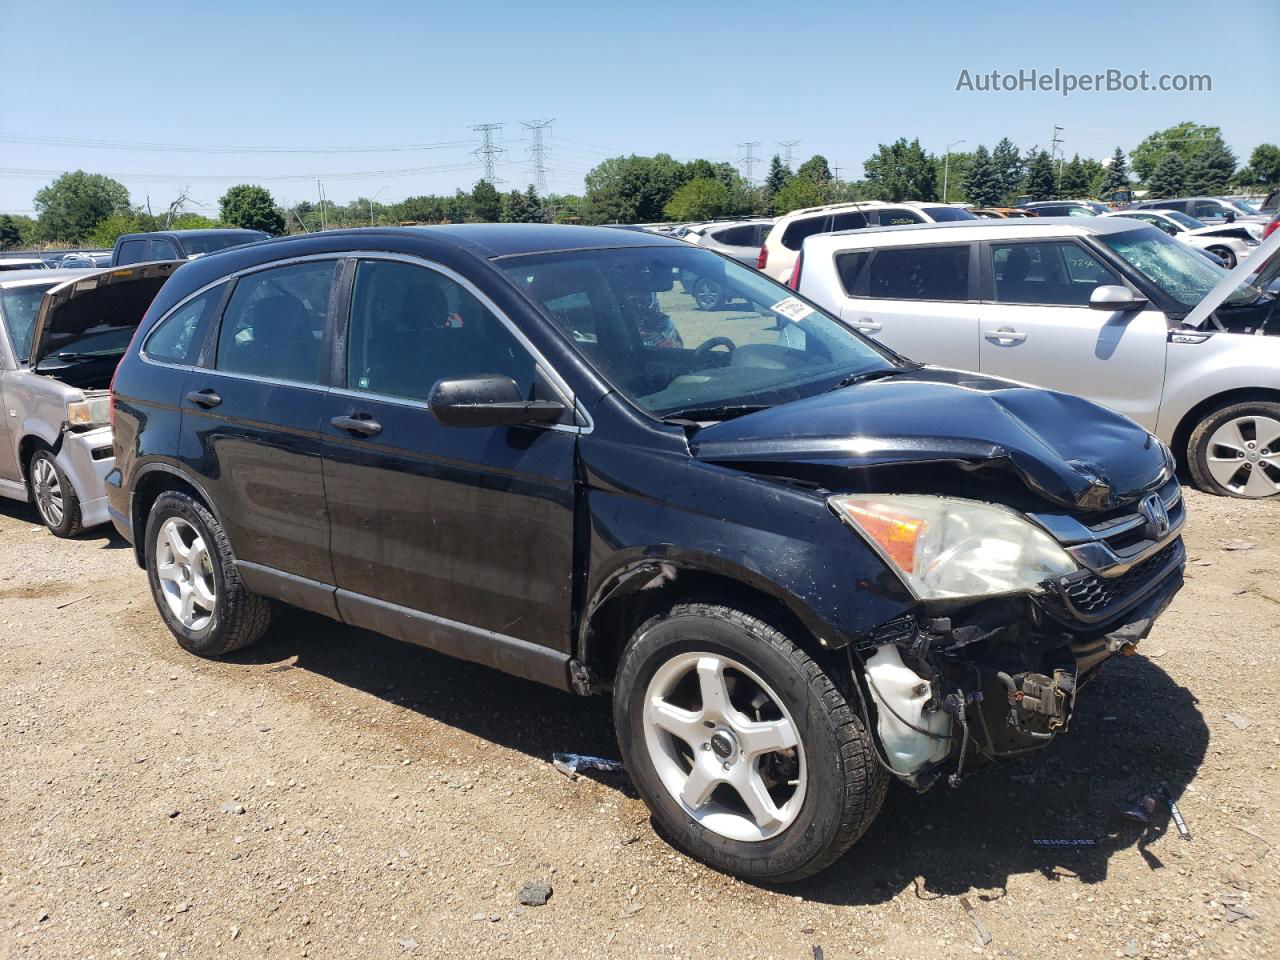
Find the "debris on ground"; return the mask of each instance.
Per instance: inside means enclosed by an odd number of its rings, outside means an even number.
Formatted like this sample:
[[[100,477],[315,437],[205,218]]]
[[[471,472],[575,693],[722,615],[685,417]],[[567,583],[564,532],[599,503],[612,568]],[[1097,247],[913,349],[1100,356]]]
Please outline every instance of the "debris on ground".
[[[824,952],[822,947],[818,945],[812,945],[812,956],[813,960],[824,960]]]
[[[1247,906],[1245,894],[1221,894],[1218,899],[1225,912],[1223,919],[1229,923],[1235,923],[1243,919],[1257,919],[1257,914]]]
[[[622,762],[598,757],[568,753],[555,753],[552,757],[555,768],[573,780],[581,769],[593,769],[608,773],[617,773],[624,772],[625,768]]]
[[[547,884],[528,883],[521,888],[518,895],[519,903],[524,906],[543,906],[548,902],[553,892],[551,885]]]
[[[1225,719],[1239,729],[1243,730],[1249,727],[1251,722],[1248,717],[1240,714],[1230,713],[1232,714],[1225,714]]]
[[[986,946],[991,942],[992,936],[980,919],[976,911],[971,904],[967,897],[961,896],[960,902],[974,925],[980,937],[981,945]]]
[[[1224,543],[1221,548],[1224,551],[1230,552],[1237,551],[1245,551],[1253,549],[1256,545],[1255,543],[1241,540],[1237,540]]]
[[[1149,795],[1145,795],[1135,801],[1127,808],[1121,812],[1121,816],[1125,819],[1149,825],[1153,820],[1157,804],[1156,797]]]
[[[1192,837],[1178,806],[1172,794],[1167,785],[1162,785],[1161,789],[1161,793],[1169,808],[1172,818],[1179,833],[1184,840],[1190,841]]]
[[[241,815],[246,812],[245,807],[241,804],[233,802],[224,803],[220,808],[220,812],[230,814]]]

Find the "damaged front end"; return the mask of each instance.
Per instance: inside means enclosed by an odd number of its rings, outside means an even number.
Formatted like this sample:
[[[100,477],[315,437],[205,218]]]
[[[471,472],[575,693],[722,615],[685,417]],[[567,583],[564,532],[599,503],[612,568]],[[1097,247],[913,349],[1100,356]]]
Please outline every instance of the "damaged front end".
[[[902,780],[923,791],[945,775],[954,787],[966,773],[986,763],[1019,757],[1045,746],[1069,728],[1078,692],[1110,656],[1132,654],[1181,586],[1185,556],[1180,534],[1185,515],[1179,483],[1171,475],[1131,505],[1091,515],[1029,513],[1024,518],[1076,567],[1068,572],[1064,564],[1026,591],[984,598],[925,596],[912,613],[892,620],[848,647],[850,665],[863,696],[864,719],[878,734],[886,763]],[[901,530],[877,528],[865,520],[860,527],[896,565],[904,564],[907,553],[894,547]],[[1038,549],[1043,545],[1034,537],[1027,540]],[[919,596],[927,585],[912,585]],[[1036,556],[1040,566],[1054,564]]]

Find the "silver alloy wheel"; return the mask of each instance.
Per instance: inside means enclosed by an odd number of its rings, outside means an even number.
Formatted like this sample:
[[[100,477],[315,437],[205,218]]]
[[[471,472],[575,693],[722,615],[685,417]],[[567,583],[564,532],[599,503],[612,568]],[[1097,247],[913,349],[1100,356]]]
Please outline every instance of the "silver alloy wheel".
[[[205,542],[193,525],[178,517],[170,517],[161,526],[157,535],[154,554],[157,574],[165,601],[171,613],[187,630],[198,631],[207,626],[212,619],[217,600],[212,560]]]
[[[41,456],[35,461],[32,477],[33,494],[38,511],[45,522],[52,527],[60,527],[65,517],[65,505],[58,473],[54,465],[47,457]]]
[[[1206,450],[1206,466],[1213,479],[1224,488],[1240,496],[1258,498],[1280,494],[1280,420],[1264,416],[1245,415],[1227,422],[1216,429],[1210,437]]]
[[[781,700],[760,677],[739,662],[719,654],[688,652],[672,658],[658,669],[646,689],[643,716],[645,741],[650,760],[664,787],[689,816],[710,831],[728,839],[751,842],[769,839],[785,831],[795,820],[804,802],[807,781],[805,754],[795,724]],[[742,708],[755,712],[754,720]]]

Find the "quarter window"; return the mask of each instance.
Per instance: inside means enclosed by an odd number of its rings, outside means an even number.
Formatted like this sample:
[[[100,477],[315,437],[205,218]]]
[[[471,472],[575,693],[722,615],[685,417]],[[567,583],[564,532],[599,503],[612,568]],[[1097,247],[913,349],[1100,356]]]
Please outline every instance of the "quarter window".
[[[144,262],[146,258],[145,253],[147,241],[139,239],[125,241],[121,243],[116,260],[117,265],[124,265]]]
[[[327,260],[293,264],[261,271],[240,278],[225,311],[220,329],[216,365],[218,370],[306,383],[322,383],[327,380],[323,336],[335,263]]]
[[[886,226],[915,224],[924,222],[923,218],[912,211],[902,209],[896,210],[891,209],[874,211],[873,215],[877,224]]]
[[[868,297],[884,299],[962,301],[968,299],[968,273],[970,249],[968,244],[921,248],[883,248],[877,251],[868,268]]]
[[[1100,285],[1121,284],[1121,280],[1094,256],[1082,247],[1067,241],[992,245],[991,252],[996,302],[1073,306],[1087,306],[1093,289]]]
[[[781,239],[784,247],[797,251],[801,249],[805,238],[823,232],[823,228],[828,219],[825,214],[793,221],[785,230]]]
[[[836,254],[835,259],[836,268],[845,292],[851,296],[855,295],[857,281],[863,267],[870,255],[870,251],[855,251]]]
[[[442,379],[494,373],[512,377],[525,397],[534,398],[535,360],[501,320],[462,285],[431,269],[396,261],[369,260],[358,263],[348,326],[347,388],[420,401],[427,400],[435,384]]]
[[[174,260],[178,259],[177,251],[172,242],[166,239],[153,239],[149,241],[150,245],[147,252],[147,259],[153,261],[159,261]]]
[[[144,345],[144,353],[152,359],[185,365],[194,364],[208,324],[225,291],[225,285],[219,285],[184,304],[163,320],[153,331]]]

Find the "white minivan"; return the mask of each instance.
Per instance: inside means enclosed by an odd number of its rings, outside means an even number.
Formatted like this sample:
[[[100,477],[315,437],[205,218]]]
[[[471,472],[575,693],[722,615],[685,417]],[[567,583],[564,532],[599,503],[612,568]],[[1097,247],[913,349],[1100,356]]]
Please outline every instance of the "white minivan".
[[[855,328],[908,357],[928,363],[981,372],[1084,396],[1129,416],[1169,444],[1201,488],[1219,494],[1258,498],[1280,495],[1280,254],[1280,236],[1275,235],[1230,274],[1154,227],[1121,217],[998,220],[862,230],[809,237],[805,242],[795,288]]]

